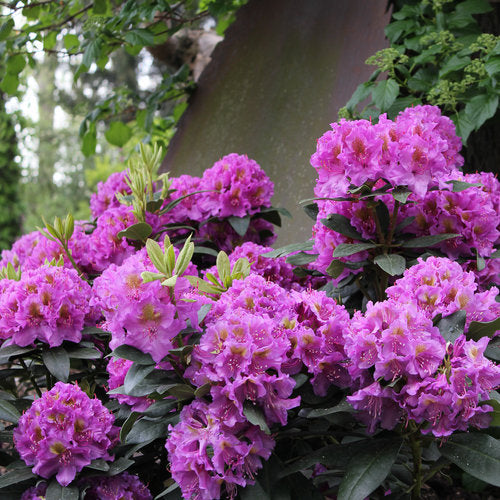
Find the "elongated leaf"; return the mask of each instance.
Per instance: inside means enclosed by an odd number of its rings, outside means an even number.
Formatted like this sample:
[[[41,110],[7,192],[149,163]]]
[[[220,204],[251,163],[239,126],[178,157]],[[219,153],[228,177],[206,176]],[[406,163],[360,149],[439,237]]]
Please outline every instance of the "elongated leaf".
[[[144,365],[133,363],[130,367],[126,375],[124,381],[124,385],[125,391],[128,393],[134,389],[139,383],[143,381],[145,377],[155,369],[155,365]]]
[[[341,214],[330,214],[327,218],[321,219],[321,223],[330,229],[346,236],[353,239],[358,240],[365,241],[361,234],[350,224],[350,219],[345,216]]]
[[[98,359],[102,357],[102,353],[96,349],[92,348],[84,347],[77,347],[73,348],[66,348],[69,357],[76,359]]]
[[[264,415],[261,409],[250,402],[246,401],[244,405],[243,413],[251,424],[259,426],[261,430],[267,434],[271,434]]]
[[[140,240],[142,241],[147,239],[151,235],[152,231],[152,227],[148,223],[144,222],[139,222],[116,234],[120,238],[126,237],[125,238],[133,240]]]
[[[301,243],[293,243],[266,253],[260,255],[268,258],[272,258],[281,257],[299,251],[303,251],[312,250],[313,246],[313,242],[311,240]]]
[[[465,105],[465,115],[474,125],[475,131],[488,119],[494,115],[498,107],[499,99],[498,95],[492,94],[482,94],[474,97]]]
[[[11,485],[37,477],[31,472],[31,467],[23,466],[6,472],[0,476],[0,489],[4,488]]]
[[[2,363],[7,362],[9,358],[13,356],[25,354],[34,350],[33,348],[25,347],[20,347],[16,345],[10,345],[0,349],[0,362]]]
[[[119,358],[126,359],[133,361],[138,364],[145,364],[143,365],[152,364],[156,364],[152,358],[149,354],[143,352],[136,348],[128,345],[121,345],[112,351],[111,355]]]
[[[339,488],[338,496],[338,500],[362,500],[377,488],[388,475],[397,457],[402,444],[402,440],[396,440],[387,442],[380,444],[376,438],[365,449],[352,456],[347,467],[346,473]]]
[[[17,423],[21,415],[17,409],[10,403],[4,400],[0,400],[0,419],[4,420],[8,422]]]
[[[42,353],[42,360],[46,367],[52,375],[61,381],[66,382],[69,376],[70,366],[70,361],[69,356],[66,350],[62,347],[57,347],[47,350]]]
[[[45,496],[46,500],[79,500],[79,491],[78,487],[69,485],[65,487],[60,485],[54,478],[49,484]]]
[[[233,216],[228,218],[228,221],[231,226],[236,232],[239,236],[244,236],[246,233],[250,223],[250,216],[243,217],[239,217]]]
[[[476,341],[485,336],[492,337],[496,331],[500,330],[500,317],[490,322],[480,322],[472,321],[469,326],[468,331],[466,335],[468,339],[476,340]]]
[[[352,406],[345,400],[335,406],[328,408],[322,408],[310,409],[306,408],[299,411],[299,416],[310,419],[315,418],[319,418],[328,415],[341,412],[347,412],[351,413],[355,411]]]
[[[169,494],[175,491],[179,488],[179,485],[175,482],[169,486],[154,498],[154,500],[159,500]],[[179,498],[181,498],[181,495],[179,491]]]
[[[448,342],[454,343],[457,338],[464,332],[465,323],[466,319],[466,311],[460,310],[452,314],[447,316],[440,319],[436,326],[437,326],[440,332],[442,337]]]
[[[395,80],[390,78],[379,82],[378,83],[372,93],[373,99],[376,106],[383,112],[387,111],[396,99],[399,93],[399,86]]]
[[[85,467],[87,468],[97,470],[105,472],[109,470],[110,466],[105,460],[101,459],[94,459],[90,464]]]
[[[308,264],[315,261],[317,259],[318,255],[319,254],[308,254],[304,252],[299,252],[298,254],[292,255],[288,257],[287,256],[286,262],[292,265],[296,266],[300,266]]]
[[[315,203],[310,203],[312,204],[305,205],[303,208],[306,214],[314,221],[316,222],[319,211],[318,205]]]
[[[490,484],[500,487],[500,440],[494,438],[486,434],[471,432],[462,434],[454,434],[446,441],[440,449],[441,454],[469,474]]]
[[[327,268],[326,270],[326,274],[336,279],[337,278],[341,275],[345,268],[345,263],[339,260],[333,260]]]
[[[452,181],[447,181],[448,184],[452,184],[452,191],[455,192],[460,192],[465,190],[469,188],[470,187],[479,187],[482,185],[479,183],[470,183],[462,181],[456,180],[450,180]]]
[[[374,262],[383,270],[391,276],[395,276],[403,274],[406,267],[406,261],[404,257],[400,255],[394,254],[383,254],[375,257]]]
[[[154,421],[142,419],[136,422],[128,434],[126,440],[126,444],[137,444],[146,441],[153,440],[159,438],[165,439],[167,435],[168,427],[172,422],[172,417],[158,421]]]
[[[374,248],[378,245],[371,243],[360,243],[358,244],[341,244],[336,247],[333,253],[333,257],[337,258],[340,257],[344,257],[348,256],[370,249]]]
[[[172,411],[170,410],[175,409],[178,404],[178,400],[161,400],[154,403],[143,412],[144,416],[154,417],[158,417],[166,415]]]
[[[395,188],[391,193],[394,199],[398,201],[403,204],[406,204],[408,198],[411,193],[411,191],[405,188]]]
[[[444,234],[424,236],[416,238],[406,241],[402,244],[402,247],[409,248],[418,248],[429,247],[446,240],[454,238],[461,236],[459,234],[451,233],[442,233]]]
[[[124,457],[120,457],[112,463],[110,465],[109,472],[108,470],[108,475],[113,476],[118,474],[126,470],[132,465],[135,463],[134,461]]]
[[[120,442],[125,443],[127,436],[132,428],[134,424],[137,420],[139,418],[140,414],[139,412],[135,412],[133,411],[128,417],[123,424],[120,430]]]

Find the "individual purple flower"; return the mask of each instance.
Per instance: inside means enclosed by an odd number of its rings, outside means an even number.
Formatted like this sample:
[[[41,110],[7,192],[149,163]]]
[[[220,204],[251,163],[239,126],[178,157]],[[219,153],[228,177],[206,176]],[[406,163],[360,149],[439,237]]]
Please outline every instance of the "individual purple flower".
[[[92,194],[90,200],[90,206],[91,212],[94,218],[100,217],[104,212],[110,208],[115,208],[121,206],[115,194],[130,194],[131,190],[126,181],[128,170],[123,171],[112,173],[105,182],[99,182],[97,186],[97,192]]]
[[[124,359],[111,357],[106,369],[109,374],[109,379],[108,383],[110,391],[124,385],[124,381],[130,367],[133,363],[132,361]],[[110,397],[117,399],[120,404],[126,404],[130,406],[132,411],[141,412],[145,411],[154,401],[144,396],[138,397],[121,394],[113,394],[109,394]]]
[[[112,460],[108,450],[116,443],[118,430],[114,425],[114,417],[97,398],[91,399],[77,386],[58,382],[51,390],[45,393],[22,415],[14,432],[14,444],[21,457],[28,466],[33,466],[33,472],[47,479],[55,475],[57,480],[62,486],[66,486],[73,481],[77,473],[94,459]]]
[[[226,420],[221,418],[216,403],[208,404],[200,400],[196,400],[181,410],[180,421],[175,427],[169,426],[169,436],[166,443],[172,476],[180,486],[184,499],[196,498],[203,500],[219,499],[223,493],[227,498],[235,498],[238,486],[244,487],[254,483],[255,472],[262,467],[262,459],[267,460],[274,446],[274,441],[256,426],[249,424],[243,417],[229,427]]]
[[[22,346],[30,345],[37,339],[48,344],[52,347],[59,346],[65,340],[76,342],[81,341],[81,331],[85,324],[87,316],[94,314],[89,304],[92,292],[90,286],[80,278],[75,270],[61,267],[44,265],[38,268],[24,271],[19,281],[11,280],[3,280],[3,292],[0,296],[0,339],[10,339],[15,344]]]
[[[81,485],[86,487],[84,500],[150,500],[153,498],[149,490],[141,481],[137,476],[124,472],[115,476],[90,477],[82,480]]]

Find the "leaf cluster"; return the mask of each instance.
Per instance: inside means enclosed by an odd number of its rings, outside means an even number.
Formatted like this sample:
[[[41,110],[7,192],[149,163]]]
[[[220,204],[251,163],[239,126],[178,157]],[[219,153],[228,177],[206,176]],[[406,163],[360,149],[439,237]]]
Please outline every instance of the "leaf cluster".
[[[390,42],[390,47],[379,51],[365,62],[378,67],[367,82],[361,83],[339,115],[346,118],[366,118],[386,112],[391,119],[408,106],[420,104],[437,104],[455,123],[458,134],[465,143],[471,132],[476,131],[497,112],[500,92],[498,82],[500,74],[500,37],[482,32],[475,15],[488,14],[493,9],[487,0],[457,0],[446,2],[435,0],[424,2],[412,0],[400,3],[393,13],[391,21],[384,31]],[[361,110],[360,105],[367,102]]]

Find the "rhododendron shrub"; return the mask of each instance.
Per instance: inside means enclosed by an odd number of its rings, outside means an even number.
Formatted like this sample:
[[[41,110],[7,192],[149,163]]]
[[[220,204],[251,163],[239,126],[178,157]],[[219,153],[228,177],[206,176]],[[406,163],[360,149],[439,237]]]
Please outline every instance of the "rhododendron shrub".
[[[124,171],[111,176],[91,198],[92,221],[59,219],[22,238],[2,254],[0,264],[0,375],[0,420],[4,422],[0,495],[10,498],[150,499],[287,498],[420,498],[423,485],[436,473],[458,478],[462,469],[488,492],[498,481],[500,403],[498,265],[500,188],[492,174],[462,174],[461,143],[450,120],[433,106],[419,106],[402,111],[393,121],[384,115],[376,121],[340,121],[320,138],[310,161],[318,176],[314,201],[305,208],[314,221],[311,240],[273,250],[274,226],[287,211],[271,207],[273,184],[254,160],[234,153],[223,157],[199,177],[157,175],[161,151],[143,146]]]

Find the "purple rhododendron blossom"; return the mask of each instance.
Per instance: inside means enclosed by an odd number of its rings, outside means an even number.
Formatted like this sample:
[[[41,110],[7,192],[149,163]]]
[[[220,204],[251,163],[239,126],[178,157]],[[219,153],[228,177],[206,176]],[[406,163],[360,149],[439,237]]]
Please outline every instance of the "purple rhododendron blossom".
[[[87,486],[85,493],[84,500],[150,500],[153,498],[149,490],[140,480],[137,476],[125,472],[115,476],[92,477],[81,481],[81,486]]]
[[[18,425],[14,430],[14,441],[17,451],[28,466],[33,466],[33,472],[45,478],[49,478],[55,475],[58,482],[63,486],[67,486],[81,469],[95,459],[111,460],[108,450],[117,442],[118,428],[113,425],[114,417],[97,398],[91,399],[77,386],[58,382],[53,388],[35,401],[19,420]]]
[[[182,409],[179,422],[175,427],[169,426],[170,433],[166,443],[172,476],[180,486],[184,498],[197,498],[201,500],[219,499],[224,492],[228,498],[236,497],[237,487],[254,483],[255,472],[262,467],[262,459],[267,460],[274,446],[274,440],[256,426],[249,424],[243,416],[234,421],[229,421],[220,415],[221,405],[216,403],[208,404],[202,401],[197,400]]]
[[[118,193],[123,194],[130,194],[132,191],[125,180],[128,174],[127,170],[124,171],[112,173],[105,182],[99,182],[97,186],[97,192],[92,194],[90,200],[90,207],[93,217],[97,218],[101,216],[104,212],[110,208],[115,208],[121,206],[116,196]]]
[[[86,316],[94,313],[89,304],[92,293],[92,289],[85,281],[80,278],[75,270],[61,267],[44,265],[35,269],[29,269],[23,272],[20,281],[10,280],[2,280],[0,299],[0,339],[11,339],[12,343],[22,346],[30,345],[37,339],[48,344],[52,347],[59,346],[65,340],[76,342],[81,341],[81,331],[85,324]]]

